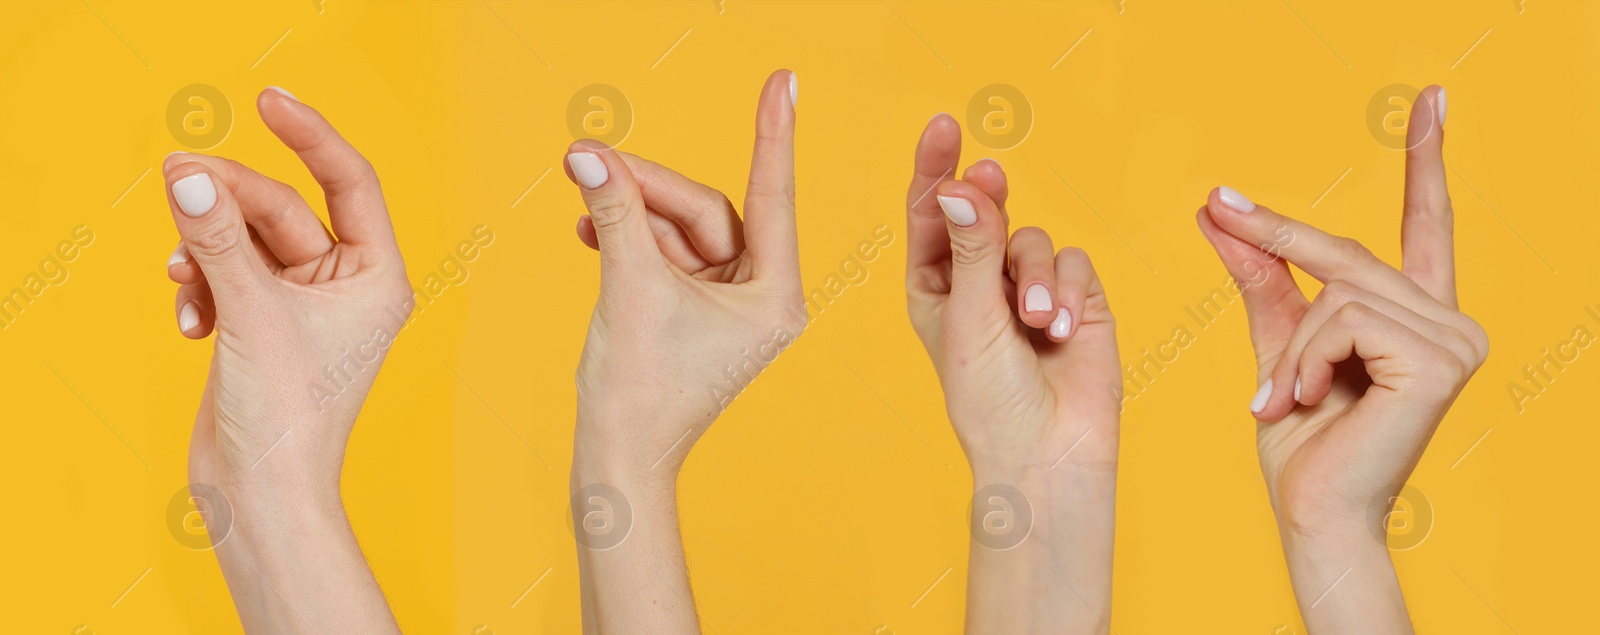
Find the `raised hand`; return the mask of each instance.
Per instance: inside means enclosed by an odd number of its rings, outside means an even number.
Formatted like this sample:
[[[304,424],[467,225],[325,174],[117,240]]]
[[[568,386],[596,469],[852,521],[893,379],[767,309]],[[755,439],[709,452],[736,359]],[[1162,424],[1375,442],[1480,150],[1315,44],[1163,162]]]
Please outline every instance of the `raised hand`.
[[[1489,353],[1485,330],[1457,309],[1453,247],[1453,218],[1442,155],[1445,91],[1431,86],[1420,94],[1410,116],[1402,222],[1403,264],[1396,270],[1353,239],[1334,236],[1255,204],[1231,188],[1214,189],[1197,217],[1202,231],[1242,289],[1259,369],[1259,387],[1249,406],[1258,423],[1258,450],[1305,622],[1313,632],[1409,633],[1411,628],[1382,536],[1387,512],[1452,402]],[[1290,262],[1325,285],[1314,301],[1307,301],[1286,265]]]
[[[585,140],[572,144],[566,157],[567,174],[578,186],[589,212],[578,224],[579,239],[600,252],[601,286],[577,373],[578,403],[572,480],[574,521],[579,545],[585,632],[626,633],[698,633],[675,515],[675,478],[690,448],[726,406],[805,326],[796,237],[793,156],[795,77],[789,71],[777,71],[766,80],[757,109],[755,143],[742,220],[724,195],[654,163]]]
[[[1008,236],[1006,176],[997,162],[985,159],[969,166],[958,181],[953,179],[960,155],[960,127],[949,115],[939,115],[929,122],[916,149],[914,174],[907,196],[908,249],[907,290],[909,316],[938,372],[951,422],[973,469],[975,492],[968,592],[967,633],[1100,633],[1109,629],[1112,548],[1121,380],[1113,317],[1100,283],[1085,251],[1070,247],[1055,251],[1050,237],[1038,227],[1025,227]]]
[[[214,353],[191,440],[189,477],[197,499],[220,492],[232,507],[232,527],[212,526],[212,540],[246,629],[253,632],[399,632],[342,512],[339,483],[345,448],[357,415],[393,340],[411,311],[412,295],[376,174],[371,166],[319,113],[280,90],[265,90],[256,101],[263,121],[305,164],[326,193],[331,234],[296,190],[229,159],[186,153],[169,155],[163,167],[172,217],[183,240],[167,265],[169,277],[180,285],[175,310],[180,332],[197,340],[215,333]]]

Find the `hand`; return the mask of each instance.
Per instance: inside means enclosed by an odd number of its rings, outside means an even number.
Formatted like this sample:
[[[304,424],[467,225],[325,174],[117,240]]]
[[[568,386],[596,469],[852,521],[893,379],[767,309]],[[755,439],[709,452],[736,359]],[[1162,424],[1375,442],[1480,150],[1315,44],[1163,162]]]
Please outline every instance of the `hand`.
[[[578,236],[600,254],[601,284],[577,373],[578,404],[573,466],[574,519],[588,518],[587,505],[600,505],[608,515],[625,508],[632,526],[604,526],[604,539],[579,533],[586,632],[697,632],[695,613],[682,600],[690,594],[675,518],[674,484],[687,452],[727,404],[798,336],[806,324],[798,264],[793,171],[794,75],[778,70],[765,83],[756,117],[756,137],[743,220],[723,194],[655,164],[587,140],[573,143],[566,158],[567,174],[579,187],[589,214],[579,221]]]
[[[169,278],[181,285],[175,303],[180,332],[192,340],[216,334],[213,357],[191,441],[189,481],[220,489],[234,509],[234,524],[228,534],[212,536],[247,629],[293,633],[336,624],[341,631],[372,632],[396,629],[344,520],[338,482],[346,444],[358,412],[393,341],[411,310],[412,296],[374,168],[313,109],[274,89],[261,92],[256,104],[267,127],[296,152],[326,192],[332,235],[295,190],[228,159],[184,153],[169,155],[163,167],[173,219],[183,240],[168,265]]]
[[[1261,384],[1249,407],[1257,419],[1259,459],[1295,574],[1297,559],[1316,584],[1295,583],[1308,626],[1318,623],[1331,632],[1410,632],[1381,537],[1385,516],[1443,416],[1489,351],[1485,330],[1457,309],[1452,235],[1453,215],[1446,184],[1442,152],[1445,99],[1442,89],[1433,86],[1421,92],[1409,123],[1402,229],[1403,266],[1397,271],[1354,240],[1331,235],[1257,205],[1229,188],[1214,189],[1199,216],[1200,227],[1244,292]],[[1340,571],[1313,571],[1311,560],[1336,552],[1350,562],[1325,563],[1342,571],[1370,559],[1384,579],[1373,584],[1345,581],[1346,596],[1393,587],[1392,596],[1371,597],[1386,609],[1343,611],[1334,597],[1312,616],[1306,603],[1325,591]],[[1285,260],[1325,284],[1315,301],[1309,302],[1296,285]]]
[[[1084,250],[1068,247],[1056,252],[1048,235],[1036,226],[1018,229],[1007,242],[1006,177],[999,164],[989,159],[970,165],[959,180],[951,180],[960,156],[960,126],[947,114],[931,119],[916,150],[915,171],[907,196],[908,248],[907,285],[909,317],[937,369],[951,422],[967,456],[982,500],[974,500],[974,515],[983,514],[993,494],[1007,513],[1027,507],[1033,526],[1015,528],[1027,537],[993,539],[975,532],[969,585],[968,632],[1099,632],[1109,627],[1111,549],[1119,426],[1121,376],[1112,315],[1100,283]],[[1012,540],[1023,540],[1022,547],[1009,554]]]

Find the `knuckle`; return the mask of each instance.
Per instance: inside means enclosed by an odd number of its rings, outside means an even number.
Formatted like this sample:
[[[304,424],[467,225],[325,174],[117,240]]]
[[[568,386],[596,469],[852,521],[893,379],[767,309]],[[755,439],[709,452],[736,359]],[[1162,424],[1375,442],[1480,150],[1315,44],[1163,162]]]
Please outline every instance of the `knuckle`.
[[[959,266],[974,265],[985,261],[991,257],[995,251],[994,245],[978,237],[963,235],[953,235],[950,242],[951,246],[952,262]]]
[[[1069,246],[1063,248],[1058,251],[1056,257],[1058,262],[1073,268],[1081,268],[1085,267],[1092,268],[1092,263],[1090,258],[1086,251],[1078,247]]]
[[[1358,301],[1349,301],[1340,306],[1334,314],[1333,319],[1353,329],[1359,329],[1369,322],[1374,312],[1372,308]]]
[[[230,254],[238,250],[244,239],[240,227],[232,222],[218,222],[203,226],[190,233],[186,240],[190,253],[198,258],[219,258]]]
[[[1375,259],[1374,255],[1367,247],[1357,240],[1345,237],[1335,237],[1333,245],[1333,252],[1342,259],[1356,261],[1369,261]]]
[[[1335,304],[1340,305],[1355,301],[1359,289],[1354,284],[1341,280],[1332,280],[1326,284],[1314,302]]]
[[[1461,331],[1470,344],[1475,354],[1474,361],[1474,369],[1482,366],[1487,360],[1490,349],[1490,341],[1486,330],[1475,320],[1463,315],[1465,322]]]

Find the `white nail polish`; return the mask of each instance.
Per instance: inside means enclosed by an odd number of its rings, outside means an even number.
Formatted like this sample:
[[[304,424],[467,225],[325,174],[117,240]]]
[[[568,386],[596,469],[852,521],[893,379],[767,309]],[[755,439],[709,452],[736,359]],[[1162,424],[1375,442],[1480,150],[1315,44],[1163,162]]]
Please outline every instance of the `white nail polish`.
[[[180,242],[169,258],[167,265],[169,268],[176,265],[186,263],[190,261],[190,255],[184,243]]]
[[[180,311],[179,318],[179,324],[180,332],[187,333],[199,325],[199,320],[198,305],[192,301],[185,304]]]
[[[935,197],[949,219],[956,225],[962,227],[967,227],[976,223],[977,215],[973,204],[965,198],[945,196],[940,195]]]
[[[1049,293],[1044,284],[1039,283],[1035,283],[1027,287],[1024,298],[1024,310],[1029,313],[1046,312],[1052,308],[1052,301]]]
[[[1059,339],[1065,339],[1070,334],[1073,323],[1073,318],[1069,311],[1064,307],[1058,310],[1057,316],[1048,327],[1050,336]]]
[[[209,174],[203,172],[178,179],[171,187],[172,194],[181,211],[191,217],[198,217],[210,211],[215,205],[217,198],[217,193]]]
[[[1296,402],[1300,402],[1302,384],[1301,379],[1297,377],[1295,383],[1293,391],[1293,397]]]
[[[797,75],[791,70],[789,86],[789,91],[791,99],[791,104],[792,108],[797,107],[797,93],[798,89],[797,84]]]
[[[1250,408],[1252,413],[1259,413],[1263,411],[1267,404],[1272,392],[1274,382],[1270,379],[1260,387],[1250,403]]]
[[[578,152],[567,155],[567,160],[580,184],[589,189],[594,189],[603,185],[608,181],[609,175],[608,170],[603,161],[597,154],[586,152]]]
[[[1447,101],[1445,89],[1441,87],[1437,95],[1437,113],[1441,127],[1445,121],[1447,112]]]
[[[1248,213],[1253,211],[1257,207],[1252,201],[1236,190],[1226,186],[1219,187],[1219,197],[1223,203],[1232,209],[1242,213]]]
[[[269,86],[268,89],[276,92],[294,101],[299,102],[298,98],[296,97],[288,91],[280,87],[274,86]]]

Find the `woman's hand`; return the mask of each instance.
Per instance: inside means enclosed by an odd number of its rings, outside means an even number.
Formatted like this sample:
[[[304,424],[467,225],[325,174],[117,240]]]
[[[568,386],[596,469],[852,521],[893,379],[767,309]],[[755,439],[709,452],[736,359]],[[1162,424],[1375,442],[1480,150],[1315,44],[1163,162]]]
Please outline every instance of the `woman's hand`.
[[[938,371],[950,420],[972,467],[975,488],[968,614],[968,633],[1103,632],[1108,628],[1121,379],[1112,313],[1086,252],[1069,246],[1056,252],[1047,233],[1028,226],[1008,235],[1006,178],[998,163],[988,159],[970,165],[959,180],[952,180],[960,155],[960,125],[946,114],[929,121],[916,150],[915,171],[907,197],[908,246],[907,290],[910,319]]]
[[[264,123],[302,160],[326,193],[332,235],[295,190],[229,159],[175,152],[163,164],[172,217],[183,240],[168,263],[168,276],[180,286],[175,309],[180,332],[193,340],[216,333],[213,357],[191,441],[189,475],[197,498],[202,487],[219,489],[233,509],[232,527],[211,526],[213,541],[246,629],[255,632],[398,632],[345,520],[338,489],[347,438],[390,345],[410,313],[412,295],[374,168],[314,110],[279,90],[266,90],[256,102]]]
[[[1258,423],[1258,451],[1306,623],[1313,632],[1410,633],[1410,626],[1384,543],[1386,515],[1448,408],[1489,352],[1485,331],[1457,308],[1453,251],[1453,218],[1442,159],[1444,90],[1432,86],[1420,94],[1410,117],[1402,226],[1403,266],[1395,270],[1354,240],[1331,235],[1257,205],[1230,188],[1214,189],[1199,216],[1200,227],[1242,289],[1259,369],[1259,389],[1249,405]],[[1325,284],[1315,300],[1309,302],[1296,285],[1285,260]]]
[[[579,239],[600,252],[601,284],[577,373],[578,404],[572,481],[574,522],[579,543],[585,632],[698,633],[675,514],[675,477],[691,447],[732,399],[800,333],[806,322],[799,272],[795,217],[793,154],[795,78],[789,71],[777,71],[767,79],[757,111],[755,145],[742,220],[724,194],[655,164],[587,140],[573,143],[566,157],[567,174],[578,186],[589,212],[578,224]]]

